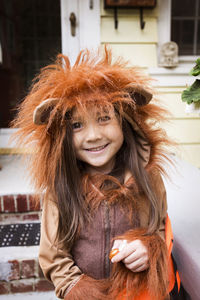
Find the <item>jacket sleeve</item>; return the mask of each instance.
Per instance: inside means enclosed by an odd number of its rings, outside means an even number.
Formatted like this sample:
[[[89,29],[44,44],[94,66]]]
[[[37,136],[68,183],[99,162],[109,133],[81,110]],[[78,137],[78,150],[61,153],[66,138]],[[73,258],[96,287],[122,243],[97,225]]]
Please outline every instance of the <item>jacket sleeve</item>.
[[[164,240],[165,240],[165,226],[167,218],[167,198],[165,186],[162,178],[159,172],[155,177],[154,183],[155,187],[155,190],[157,194],[159,207],[160,211],[160,217],[158,230],[157,232],[160,237]]]
[[[45,277],[54,284],[56,296],[63,299],[67,289],[70,289],[79,280],[81,276],[81,272],[79,268],[75,265],[71,255],[69,251],[58,246],[55,240],[57,230],[58,222],[58,210],[56,205],[52,200],[48,200],[43,203],[42,217],[41,226],[41,235],[39,251],[39,261],[40,265]]]

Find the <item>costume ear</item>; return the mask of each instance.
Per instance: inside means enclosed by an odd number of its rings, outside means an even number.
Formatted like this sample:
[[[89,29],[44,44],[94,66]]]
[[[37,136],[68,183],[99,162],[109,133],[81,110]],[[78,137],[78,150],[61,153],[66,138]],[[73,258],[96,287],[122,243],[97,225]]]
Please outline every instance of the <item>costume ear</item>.
[[[148,104],[151,100],[152,98],[152,94],[146,90],[140,87],[128,87],[126,90],[129,94],[132,99],[133,99],[136,104],[137,105],[142,106]]]
[[[51,112],[57,103],[58,103],[59,99],[57,98],[49,98],[45,100],[36,107],[33,114],[33,121],[36,125],[40,125],[47,124],[48,122],[49,117]]]

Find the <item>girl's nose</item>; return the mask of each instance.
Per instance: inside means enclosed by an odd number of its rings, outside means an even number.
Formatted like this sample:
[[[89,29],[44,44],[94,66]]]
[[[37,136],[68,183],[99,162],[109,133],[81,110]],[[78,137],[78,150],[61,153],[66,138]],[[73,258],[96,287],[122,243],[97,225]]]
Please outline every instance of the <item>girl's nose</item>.
[[[98,125],[90,124],[92,125],[87,126],[86,135],[86,140],[87,142],[94,141],[101,139],[101,130]]]

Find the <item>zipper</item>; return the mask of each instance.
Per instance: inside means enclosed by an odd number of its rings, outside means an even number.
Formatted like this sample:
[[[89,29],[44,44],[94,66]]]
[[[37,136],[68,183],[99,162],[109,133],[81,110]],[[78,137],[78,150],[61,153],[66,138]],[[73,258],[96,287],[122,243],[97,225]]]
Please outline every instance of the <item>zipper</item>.
[[[110,244],[110,231],[111,233],[110,219],[109,206],[107,202],[106,200],[104,205],[105,211],[104,217],[105,239],[105,247],[104,264],[104,272],[105,278],[108,278],[110,274],[110,262],[109,258]]]

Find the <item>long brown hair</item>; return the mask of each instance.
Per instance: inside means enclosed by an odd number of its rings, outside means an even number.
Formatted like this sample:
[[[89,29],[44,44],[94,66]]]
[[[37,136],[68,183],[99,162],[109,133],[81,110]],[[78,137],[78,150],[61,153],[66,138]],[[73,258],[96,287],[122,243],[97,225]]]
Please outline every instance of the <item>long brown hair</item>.
[[[55,191],[57,198],[57,202],[59,213],[59,219],[57,233],[57,239],[70,247],[73,243],[80,228],[83,226],[84,222],[88,222],[90,217],[82,189],[82,178],[83,174],[80,170],[85,168],[82,163],[76,159],[76,156],[72,140],[73,140],[73,133],[70,124],[70,120],[67,120],[66,132],[61,153],[61,165],[57,169],[57,174],[55,177]],[[127,169],[131,172],[135,180],[135,184],[137,187],[138,193],[143,193],[150,203],[150,212],[148,234],[152,233],[158,228],[159,216],[158,202],[155,194],[152,188],[149,176],[142,163],[137,152],[137,145],[138,141],[136,131],[135,133],[127,120],[123,118],[122,123],[122,128],[124,136],[124,142],[116,157],[116,163],[113,169],[118,171],[118,177],[124,174]],[[115,176],[115,172],[111,172],[108,179],[112,179],[111,176]],[[122,180],[119,184],[121,185],[124,178]]]

